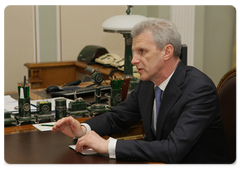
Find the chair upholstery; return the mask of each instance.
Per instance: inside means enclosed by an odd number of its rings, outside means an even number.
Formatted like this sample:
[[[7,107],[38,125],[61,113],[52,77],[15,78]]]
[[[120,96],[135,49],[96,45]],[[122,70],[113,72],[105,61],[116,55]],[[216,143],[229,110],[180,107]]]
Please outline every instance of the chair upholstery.
[[[220,100],[220,105],[222,113],[223,121],[224,126],[226,134],[228,146],[231,158],[232,163],[235,162],[236,158],[236,67],[228,71],[222,78],[219,82],[217,88]]]

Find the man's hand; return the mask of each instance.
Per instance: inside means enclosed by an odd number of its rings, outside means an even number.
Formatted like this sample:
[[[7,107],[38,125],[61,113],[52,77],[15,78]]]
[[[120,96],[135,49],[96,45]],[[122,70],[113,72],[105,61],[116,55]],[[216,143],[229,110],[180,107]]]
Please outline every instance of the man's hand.
[[[77,120],[70,116],[71,117],[66,117],[59,120],[58,120],[52,129],[52,133],[53,132],[59,131],[66,135],[70,137],[78,137],[82,136],[86,134],[86,130],[85,126],[81,126],[79,121],[77,121]]]
[[[82,152],[82,150],[87,148],[91,148],[95,151],[99,153],[108,153],[108,147],[109,141],[104,139],[95,132],[93,131],[92,131],[78,139],[75,150],[78,152]]]

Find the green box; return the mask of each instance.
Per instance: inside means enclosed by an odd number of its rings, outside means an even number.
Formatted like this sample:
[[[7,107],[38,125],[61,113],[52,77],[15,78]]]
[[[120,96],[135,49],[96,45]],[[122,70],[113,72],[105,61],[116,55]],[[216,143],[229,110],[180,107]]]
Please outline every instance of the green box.
[[[56,120],[58,120],[62,118],[67,116],[66,100],[67,99],[55,99],[55,116]]]
[[[31,109],[30,102],[30,98],[19,98],[18,101],[18,105],[19,117],[31,117]]]
[[[47,101],[40,101],[42,102],[37,102],[37,111],[39,115],[51,114],[52,112],[52,103]]]
[[[72,111],[77,111],[86,110],[86,105],[85,101],[81,100],[83,101],[70,101],[69,106],[69,110]]]

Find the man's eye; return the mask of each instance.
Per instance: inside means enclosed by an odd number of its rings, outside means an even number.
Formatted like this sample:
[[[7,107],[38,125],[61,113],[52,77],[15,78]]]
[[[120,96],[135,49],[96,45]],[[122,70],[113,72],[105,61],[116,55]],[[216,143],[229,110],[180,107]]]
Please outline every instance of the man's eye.
[[[142,48],[140,51],[141,56],[144,52],[144,50]]]

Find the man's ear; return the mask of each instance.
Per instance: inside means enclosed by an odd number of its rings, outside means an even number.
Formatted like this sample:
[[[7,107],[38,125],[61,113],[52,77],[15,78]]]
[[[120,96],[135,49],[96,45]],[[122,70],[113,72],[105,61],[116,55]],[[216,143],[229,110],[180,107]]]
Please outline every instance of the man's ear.
[[[174,47],[170,44],[169,44],[165,46],[164,49],[165,53],[164,58],[164,60],[169,60],[173,55],[174,51]]]

